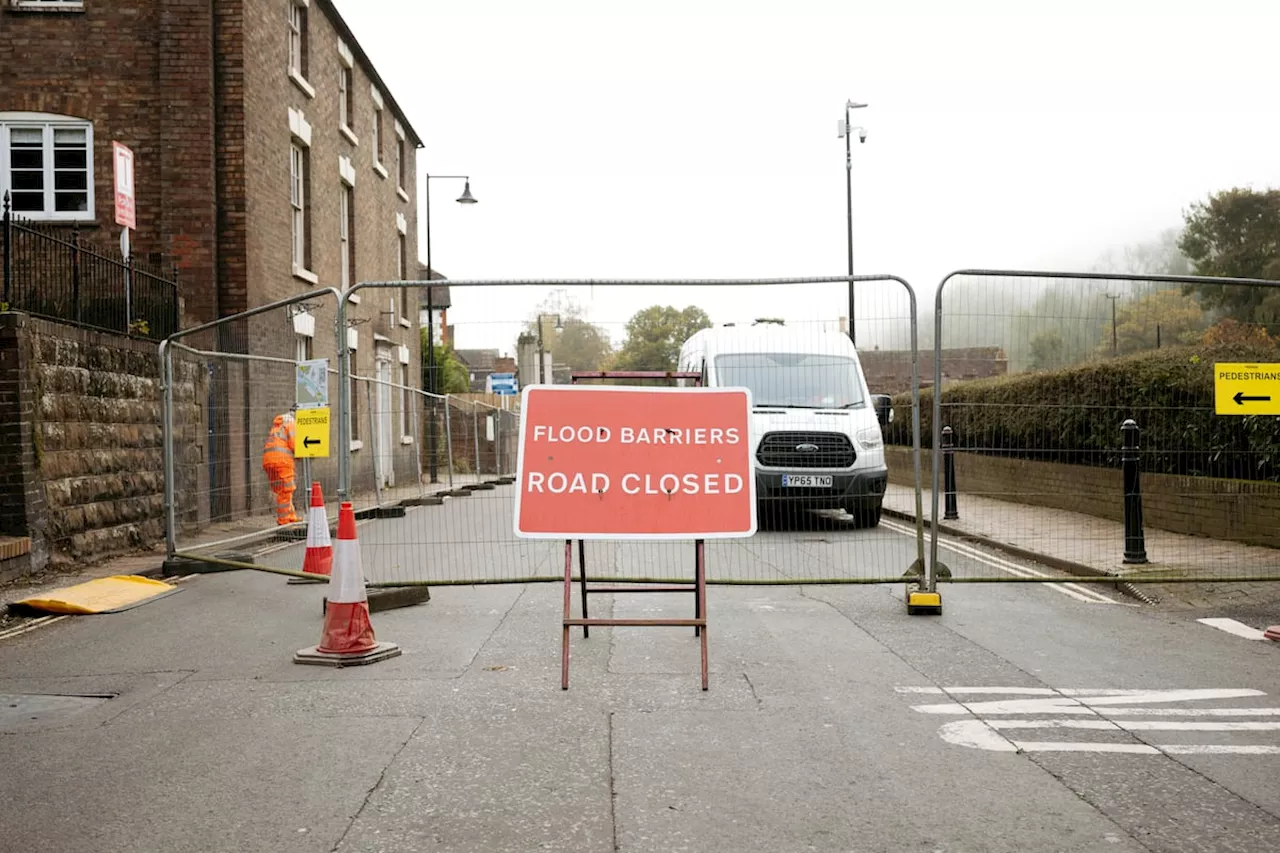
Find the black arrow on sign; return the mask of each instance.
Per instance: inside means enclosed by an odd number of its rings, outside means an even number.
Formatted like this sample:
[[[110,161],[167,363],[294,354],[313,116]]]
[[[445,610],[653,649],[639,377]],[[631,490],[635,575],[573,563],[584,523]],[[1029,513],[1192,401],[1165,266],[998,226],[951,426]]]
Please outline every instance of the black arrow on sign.
[[[317,445],[323,443],[321,439],[314,438],[310,437],[304,437],[304,448],[309,447],[315,444]]]
[[[1242,392],[1237,392],[1232,399],[1239,405],[1243,405],[1245,402],[1252,401],[1262,402],[1271,400],[1271,396],[1250,396],[1246,395]]]

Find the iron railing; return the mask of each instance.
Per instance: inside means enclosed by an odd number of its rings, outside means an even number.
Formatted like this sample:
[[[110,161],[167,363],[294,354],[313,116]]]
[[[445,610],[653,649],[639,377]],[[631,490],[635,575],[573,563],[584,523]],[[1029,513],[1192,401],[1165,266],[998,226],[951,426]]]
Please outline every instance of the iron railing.
[[[13,215],[7,192],[3,200],[3,218],[0,224],[0,265],[3,269],[3,289],[0,293],[0,310],[17,310],[52,320],[139,337],[163,339],[179,329],[179,309],[176,266],[168,277],[157,269],[139,263],[132,258],[112,258],[82,238],[77,227],[43,225]]]

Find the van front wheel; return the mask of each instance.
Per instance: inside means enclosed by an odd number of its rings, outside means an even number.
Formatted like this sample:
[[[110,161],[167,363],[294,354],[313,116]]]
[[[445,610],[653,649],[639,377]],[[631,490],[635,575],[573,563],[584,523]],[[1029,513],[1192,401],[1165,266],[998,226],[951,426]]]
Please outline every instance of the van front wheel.
[[[852,517],[856,528],[873,528],[879,525],[882,513],[882,501],[878,499],[866,499],[864,500],[853,500],[846,503],[844,509]]]

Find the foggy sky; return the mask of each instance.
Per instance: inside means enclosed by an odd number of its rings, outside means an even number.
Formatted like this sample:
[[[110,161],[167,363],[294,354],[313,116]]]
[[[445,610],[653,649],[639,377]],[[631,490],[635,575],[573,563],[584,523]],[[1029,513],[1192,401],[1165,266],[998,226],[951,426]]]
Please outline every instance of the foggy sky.
[[[736,278],[846,274],[845,149],[835,132],[846,98],[870,104],[852,116],[869,131],[866,144],[852,143],[855,272],[898,274],[913,283],[927,320],[938,279],[964,266],[1088,269],[1107,248],[1148,239],[1179,222],[1186,206],[1222,188],[1280,186],[1280,125],[1273,35],[1280,30],[1280,5],[1273,2],[1079,2],[1049,10],[1023,2],[787,2],[673,0],[628,4],[561,0],[449,3],[432,0],[335,0],[426,145],[417,155],[421,194],[426,174],[469,174],[478,205],[456,205],[461,182],[432,181],[432,250],[435,267],[452,278]],[[769,315],[831,322],[846,313],[843,285],[725,291],[639,290],[574,293],[620,342],[624,320],[648,304],[701,304],[717,323]],[[456,346],[513,349],[515,335],[547,293],[527,288],[500,293],[454,290]],[[901,291],[867,288],[880,311],[905,324],[908,311]]]

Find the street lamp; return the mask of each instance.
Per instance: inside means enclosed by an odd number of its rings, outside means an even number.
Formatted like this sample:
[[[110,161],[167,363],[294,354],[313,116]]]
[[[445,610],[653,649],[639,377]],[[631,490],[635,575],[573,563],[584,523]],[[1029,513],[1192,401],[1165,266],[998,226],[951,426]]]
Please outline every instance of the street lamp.
[[[860,142],[865,144],[867,133],[863,127],[851,127],[849,114],[852,109],[866,108],[868,105],[847,100],[845,106],[845,118],[838,123],[838,135],[846,140],[846,180],[847,202],[848,237],[847,251],[848,255],[848,274],[851,278],[854,274],[853,261],[853,226],[851,192],[851,136],[855,130],[858,134]],[[852,342],[856,345],[854,293],[854,284],[851,280],[848,284],[848,302],[849,334]]]
[[[469,186],[469,176],[434,176],[427,174],[424,194],[427,273],[427,318],[428,344],[427,389],[432,408],[431,416],[429,420],[428,455],[430,462],[430,483],[438,483],[437,434],[437,400],[435,396],[437,385],[434,337],[433,275],[431,254],[430,207],[430,182],[433,178],[438,180],[449,179],[461,179],[465,181],[463,194],[455,201],[464,205],[474,204],[478,202],[471,194]]]
[[[554,384],[553,382],[549,383],[547,381],[545,362],[545,350],[543,332],[543,324],[544,318],[554,316],[556,320],[555,331],[561,332],[564,328],[561,315],[557,314],[553,315],[547,315],[539,314],[537,318],[538,330],[538,384]]]

